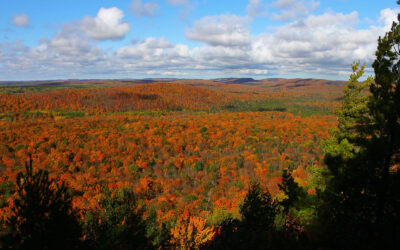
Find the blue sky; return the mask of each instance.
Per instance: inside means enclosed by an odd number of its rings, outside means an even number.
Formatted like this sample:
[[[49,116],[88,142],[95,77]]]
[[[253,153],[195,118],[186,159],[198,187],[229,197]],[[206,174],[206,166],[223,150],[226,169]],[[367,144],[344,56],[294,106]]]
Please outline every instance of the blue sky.
[[[263,78],[272,77],[293,78],[297,77],[337,79],[347,79],[352,61],[359,60],[366,63],[370,71],[378,36],[387,31],[399,10],[394,0],[369,1],[353,0],[275,0],[271,1],[255,0],[130,0],[111,1],[107,0],[64,1],[35,0],[3,1],[0,12],[0,80],[22,80],[88,78],[122,78],[172,77],[185,78],[245,77]]]

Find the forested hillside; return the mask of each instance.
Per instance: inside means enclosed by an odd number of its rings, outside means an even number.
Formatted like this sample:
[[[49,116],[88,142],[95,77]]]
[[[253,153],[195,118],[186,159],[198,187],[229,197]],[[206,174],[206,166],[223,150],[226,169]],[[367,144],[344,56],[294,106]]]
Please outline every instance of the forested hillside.
[[[67,83],[51,87],[42,83],[33,90],[32,86],[4,87],[0,99],[2,115],[1,126],[1,213],[4,220],[11,215],[17,173],[24,170],[24,163],[31,157],[34,170],[40,169],[48,171],[51,178],[64,183],[72,193],[72,203],[85,227],[92,213],[102,214],[105,208],[102,203],[109,193],[133,192],[137,203],[144,209],[143,219],[156,215],[157,222],[171,232],[183,215],[204,222],[206,228],[215,228],[208,233],[215,236],[217,227],[227,218],[241,219],[239,207],[252,181],[260,182],[263,190],[268,189],[274,199],[281,200],[285,197],[280,188],[282,171],[286,169],[291,172],[294,179],[311,197],[316,195],[316,189],[324,187],[321,178],[323,154],[320,144],[328,135],[328,130],[336,125],[333,109],[338,105],[343,84],[330,85],[311,80],[303,86],[292,87],[298,79],[278,86],[267,83],[254,85],[213,82],[199,86],[191,86],[184,83],[151,83],[127,86],[120,86],[115,82],[101,88],[94,84],[83,89],[69,88]],[[312,223],[316,216],[315,209],[303,210],[302,223]],[[12,93],[15,88],[20,88],[20,93]],[[304,87],[313,84],[314,88]],[[282,91],[286,87],[291,91]]]
[[[211,80],[169,79],[34,82],[4,83],[0,88],[0,248],[7,249],[400,249],[400,195],[400,94],[399,57],[400,25],[393,23],[392,29],[378,41],[373,77],[363,78],[365,66],[355,62],[348,82],[307,79],[284,79],[220,78]]]

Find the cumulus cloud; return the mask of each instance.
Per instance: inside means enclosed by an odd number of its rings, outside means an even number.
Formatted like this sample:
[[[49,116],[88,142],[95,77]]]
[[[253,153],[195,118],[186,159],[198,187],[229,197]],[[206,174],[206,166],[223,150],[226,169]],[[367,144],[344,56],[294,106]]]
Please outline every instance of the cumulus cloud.
[[[275,32],[271,34],[262,34],[255,38],[252,47],[252,57],[259,63],[274,63],[285,65],[280,69],[283,73],[300,71],[307,72],[317,72],[319,71],[332,73],[347,69],[353,60],[359,60],[370,64],[374,57],[374,53],[376,46],[377,35],[385,33],[383,28],[371,27],[370,29],[358,30],[355,28],[358,22],[358,13],[354,12],[349,14],[338,14],[326,13],[322,15],[314,16],[310,16],[304,20],[290,23],[281,27]]]
[[[372,63],[377,43],[377,36],[387,31],[384,27],[372,26],[368,29],[357,29],[359,19],[357,11],[348,14],[336,13],[327,13],[320,15],[311,15],[306,18],[276,28],[273,32],[250,36],[248,28],[246,32],[236,32],[237,27],[246,27],[246,19],[242,17],[230,16],[230,22],[219,16],[201,19],[188,31],[186,35],[197,41],[204,42],[204,45],[190,49],[185,45],[180,44],[174,45],[163,38],[152,38],[132,46],[128,46],[117,51],[116,55],[127,68],[134,69],[138,72],[150,72],[155,73],[152,68],[177,75],[181,72],[190,73],[189,75],[257,75],[264,76],[269,75],[302,74],[333,75],[337,77],[347,76],[349,65],[355,60],[360,60],[368,64]],[[382,11],[381,17],[383,25],[391,22],[387,11]],[[245,35],[231,35],[236,33]]]
[[[267,5],[263,4],[261,0],[249,0],[249,4],[248,4],[246,9],[248,17],[262,17],[267,15],[266,6]]]
[[[213,46],[241,46],[248,45],[250,41],[250,32],[248,24],[248,20],[244,17],[233,15],[221,15],[219,16],[208,16],[196,21],[191,29],[187,29],[185,34],[187,39],[206,43]]]
[[[318,1],[310,0],[277,0],[271,4],[271,8],[278,9],[278,13],[272,13],[271,15],[272,19],[282,21],[288,21],[293,20],[300,17],[300,18],[308,16],[310,12],[311,12],[317,9],[320,3]]]
[[[239,71],[237,71],[241,74],[248,75],[266,75],[268,74],[268,70],[258,69],[239,69]]]
[[[180,8],[179,14],[180,18],[185,18],[189,16],[193,10],[194,8],[194,4],[189,0],[167,0],[168,3],[175,6],[179,6]]]
[[[28,27],[29,25],[29,18],[27,14],[14,14],[12,17],[12,22],[15,26],[20,27]]]
[[[164,50],[168,48],[172,48],[173,46],[170,42],[166,41],[164,37],[162,37],[158,39],[153,37],[150,37],[145,39],[138,44],[123,47],[117,50],[116,55],[119,57],[125,58],[134,57],[140,58],[145,57],[150,57],[159,56],[164,53]]]
[[[101,48],[93,44],[81,33],[77,30],[72,25],[68,24],[64,24],[63,29],[56,34],[52,39],[44,39],[40,45],[34,48],[31,52],[39,52],[43,49],[46,49],[46,60],[52,61],[51,59],[59,61],[58,63],[67,63],[72,61],[77,64],[82,65],[94,62],[105,58],[105,54]]]
[[[400,10],[400,9],[391,9],[387,8],[380,11],[379,23],[384,24],[384,26],[385,30],[389,30],[391,28],[393,21],[397,21],[397,16]]]
[[[113,60],[112,65],[121,69],[126,73],[130,73],[135,75],[162,76],[166,75],[171,76],[175,75],[176,76],[188,75],[193,72],[193,68],[197,67],[194,53],[187,45],[181,44],[177,44],[175,45],[166,40],[162,37],[158,38],[152,37],[151,38],[147,38],[137,44],[123,47],[117,50],[113,56]]]
[[[94,73],[99,73],[106,68],[100,65],[107,61],[107,54],[99,47],[91,43],[89,39],[81,31],[71,24],[63,24],[62,29],[58,31],[54,37],[50,39],[45,37],[39,41],[39,45],[28,48],[24,46],[21,42],[16,41],[13,50],[9,50],[6,55],[13,58],[5,61],[2,67],[0,64],[0,74],[5,76],[15,74],[27,77],[31,79],[65,78],[67,74],[68,78],[83,77],[89,72]]]
[[[248,59],[248,55],[247,51],[239,47],[232,47],[212,46],[204,46],[198,49],[198,57],[205,61],[212,63],[218,62],[219,63],[226,64],[226,63],[230,64],[232,63],[232,59],[236,60],[234,64],[238,64],[241,61],[247,61]]]
[[[121,20],[124,16],[123,11],[115,7],[111,8],[101,8],[98,12],[97,16],[93,18],[88,16],[83,19],[81,23],[82,28],[85,33],[89,37],[93,39],[102,41],[107,40],[118,40],[123,38],[130,30],[130,24]]]
[[[133,0],[131,3],[131,7],[133,12],[135,16],[156,16],[157,14],[157,10],[160,8],[158,4],[154,2],[148,2],[144,3],[140,0]]]
[[[20,40],[9,43],[0,43],[0,76],[5,77],[26,76],[32,78],[130,78],[166,76],[180,76],[205,78],[223,76],[256,76],[260,77],[275,76],[331,76],[331,78],[347,78],[350,64],[355,60],[360,60],[370,65],[373,61],[379,35],[383,35],[396,17],[397,10],[386,9],[381,12],[374,25],[363,29],[358,28],[359,17],[357,12],[343,14],[330,12],[318,15],[310,15],[274,28],[270,31],[251,35],[247,17],[225,15],[201,18],[185,31],[188,38],[203,43],[192,48],[184,44],[175,44],[162,37],[149,37],[142,40],[134,40],[131,44],[118,48],[113,52],[100,48],[79,26],[80,22],[63,24],[62,28],[53,37],[43,38],[37,46],[27,48]]]

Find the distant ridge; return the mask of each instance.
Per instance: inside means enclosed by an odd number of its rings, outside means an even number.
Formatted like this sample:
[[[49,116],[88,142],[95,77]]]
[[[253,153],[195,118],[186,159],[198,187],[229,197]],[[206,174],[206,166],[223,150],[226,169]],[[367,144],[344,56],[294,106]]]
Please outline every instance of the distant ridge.
[[[213,81],[226,83],[233,84],[246,84],[257,83],[261,82],[252,78],[218,78],[216,79],[212,79]]]
[[[337,86],[345,84],[347,81],[340,81],[320,79],[313,79],[309,78],[305,79],[297,78],[293,79],[277,78],[267,78],[259,80],[255,80],[254,78],[235,78],[217,78],[208,80],[200,79],[190,79],[168,78],[155,78],[133,79],[78,79],[56,80],[21,81],[0,81],[0,85],[7,86],[52,86],[69,85],[92,84],[109,84],[124,85],[124,86],[140,84],[161,83],[178,83],[196,86],[204,86],[226,84],[233,84],[255,86],[264,85],[270,87],[285,87],[291,89],[301,87],[310,87],[314,85],[332,85]]]

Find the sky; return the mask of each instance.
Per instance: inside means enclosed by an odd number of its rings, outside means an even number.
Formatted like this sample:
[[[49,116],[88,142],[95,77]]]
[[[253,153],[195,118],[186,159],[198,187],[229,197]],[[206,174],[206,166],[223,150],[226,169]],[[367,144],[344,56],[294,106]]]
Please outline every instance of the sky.
[[[151,78],[195,78],[208,79],[224,77],[251,77],[257,79],[277,77],[288,78],[320,78],[345,81],[349,76],[352,62],[359,61],[367,64],[367,74],[373,75],[371,67],[377,45],[377,39],[388,31],[400,10],[395,0],[256,0],[84,0],[66,0],[62,1],[46,0],[3,0],[0,4],[0,81],[72,79],[128,79]]]

